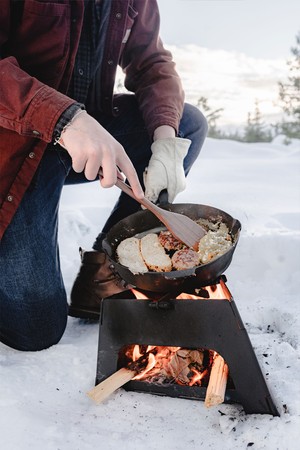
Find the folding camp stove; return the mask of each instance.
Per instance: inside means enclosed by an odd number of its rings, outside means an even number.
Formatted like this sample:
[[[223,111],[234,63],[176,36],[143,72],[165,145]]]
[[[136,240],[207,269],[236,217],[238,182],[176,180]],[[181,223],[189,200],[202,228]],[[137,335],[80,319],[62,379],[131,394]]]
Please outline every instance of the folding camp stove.
[[[132,344],[177,347],[189,349],[212,349],[223,357],[229,369],[229,377],[226,389],[224,403],[241,403],[246,413],[279,415],[272,399],[249,338],[233,298],[226,284],[226,279],[223,274],[213,284],[197,289],[191,283],[181,286],[181,292],[169,292],[164,294],[139,290],[127,290],[102,300],[101,306],[96,384],[100,383],[114,373],[124,365],[125,349]],[[126,390],[190,399],[205,400],[207,386],[192,386],[173,383],[160,383],[137,380],[133,380],[123,385]]]

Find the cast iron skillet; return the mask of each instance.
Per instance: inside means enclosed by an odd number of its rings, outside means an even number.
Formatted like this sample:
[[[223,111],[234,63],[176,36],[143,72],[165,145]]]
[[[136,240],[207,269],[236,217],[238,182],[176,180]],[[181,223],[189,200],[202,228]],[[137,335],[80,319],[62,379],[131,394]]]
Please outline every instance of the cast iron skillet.
[[[149,272],[142,274],[133,274],[129,269],[118,262],[116,254],[116,250],[120,242],[125,239],[136,235],[140,236],[151,230],[155,231],[164,227],[162,223],[149,211],[145,210],[135,213],[120,221],[110,229],[102,243],[103,248],[114,266],[117,273],[129,284],[133,286],[144,290],[164,293],[177,290],[181,288],[184,289],[184,285],[191,287],[202,287],[213,283],[226,270],[230,263],[238,241],[241,228],[241,223],[222,210],[207,205],[189,204],[167,204],[164,208],[175,212],[184,214],[195,220],[201,218],[207,219],[211,221],[217,221],[221,219],[228,227],[233,240],[233,245],[225,254],[208,263],[188,270],[165,272]]]

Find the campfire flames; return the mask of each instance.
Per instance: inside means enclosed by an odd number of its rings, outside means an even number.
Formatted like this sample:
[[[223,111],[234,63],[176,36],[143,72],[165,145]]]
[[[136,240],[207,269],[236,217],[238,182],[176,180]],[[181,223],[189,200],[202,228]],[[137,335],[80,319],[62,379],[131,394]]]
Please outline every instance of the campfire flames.
[[[204,300],[208,299],[219,300],[223,300],[225,299],[230,300],[231,296],[224,282],[220,279],[220,283],[215,285],[203,287],[205,288],[195,289],[195,294],[187,293],[181,293],[174,298],[177,300]],[[134,295],[136,299],[149,300],[149,297],[145,293],[133,288],[132,287],[131,291]]]
[[[161,375],[171,376],[171,382],[189,386],[206,386],[205,406],[209,407],[218,405],[224,402],[226,388],[228,377],[228,367],[221,355],[216,352],[199,349],[197,350],[190,350],[179,347],[142,346],[136,345],[132,348],[131,357],[136,360],[131,359],[124,368],[123,367],[89,391],[87,395],[97,403],[101,403],[116,390],[131,380],[145,380],[157,382],[157,376],[161,380]],[[205,367],[205,352],[209,353],[209,366]]]
[[[132,379],[137,380],[143,380],[148,382],[164,384],[167,383],[176,383],[182,385],[192,386],[194,385],[201,386],[204,380],[206,385],[209,372],[209,367],[213,359],[213,352],[203,349],[191,350],[178,347],[154,346],[145,346],[135,345],[127,348],[125,354],[129,361],[135,362],[143,356],[147,355],[146,367]]]

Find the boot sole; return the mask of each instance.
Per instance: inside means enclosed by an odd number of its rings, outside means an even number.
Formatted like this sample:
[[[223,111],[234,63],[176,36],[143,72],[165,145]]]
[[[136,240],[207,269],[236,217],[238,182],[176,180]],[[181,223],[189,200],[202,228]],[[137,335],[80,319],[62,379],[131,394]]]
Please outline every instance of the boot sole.
[[[68,315],[72,317],[79,318],[88,319],[99,320],[100,316],[100,312],[95,311],[82,308],[78,308],[71,306],[69,306],[68,311]]]

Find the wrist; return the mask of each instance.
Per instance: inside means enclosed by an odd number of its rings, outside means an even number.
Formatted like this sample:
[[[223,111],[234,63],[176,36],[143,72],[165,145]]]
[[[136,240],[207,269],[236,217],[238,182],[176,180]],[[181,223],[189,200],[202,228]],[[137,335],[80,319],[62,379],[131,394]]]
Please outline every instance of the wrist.
[[[176,137],[176,133],[174,128],[168,125],[163,125],[155,129],[153,136],[153,141],[155,141],[159,139],[173,138]]]
[[[53,140],[54,144],[60,143],[59,142],[60,138],[63,132],[74,120],[78,113],[84,110],[84,105],[76,102],[77,103],[74,103],[63,112],[58,121],[56,124],[53,134]]]
[[[63,139],[63,137],[67,129],[71,127],[74,123],[76,121],[77,117],[83,113],[86,113],[86,110],[82,109],[79,109],[74,115],[70,121],[64,126],[60,134],[55,140],[54,145],[58,144],[62,146],[63,147],[65,147]]]

